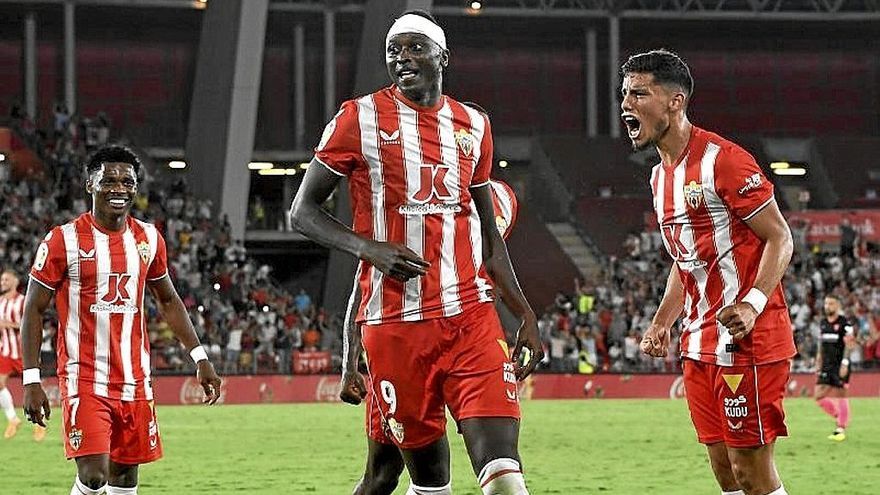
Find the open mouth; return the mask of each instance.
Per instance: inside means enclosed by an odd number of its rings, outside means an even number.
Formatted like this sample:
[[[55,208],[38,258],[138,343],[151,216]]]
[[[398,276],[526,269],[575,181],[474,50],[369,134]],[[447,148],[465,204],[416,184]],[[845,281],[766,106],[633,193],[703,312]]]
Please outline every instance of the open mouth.
[[[398,71],[397,75],[400,81],[403,82],[408,81],[414,79],[418,76],[418,71],[412,69],[406,68]]]
[[[641,123],[638,118],[630,114],[622,114],[621,118],[628,130],[628,135],[631,139],[635,139],[639,136],[641,127]]]

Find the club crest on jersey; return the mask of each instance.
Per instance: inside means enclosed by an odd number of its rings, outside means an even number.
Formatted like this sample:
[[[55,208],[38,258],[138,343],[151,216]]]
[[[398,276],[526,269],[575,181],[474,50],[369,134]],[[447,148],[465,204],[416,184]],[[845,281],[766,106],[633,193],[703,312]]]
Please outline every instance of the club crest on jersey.
[[[454,133],[456,143],[464,155],[471,156],[474,146],[474,139],[472,135],[465,129],[460,129]]]
[[[78,451],[81,446],[83,435],[82,430],[74,427],[70,431],[68,435],[68,441],[70,446],[74,451]]]
[[[702,186],[695,181],[691,180],[688,184],[684,186],[684,194],[686,202],[691,208],[695,209],[699,207],[703,200]]]
[[[394,418],[392,417],[387,420],[387,427],[391,434],[398,443],[402,443],[404,440],[405,434],[403,425]]]
[[[142,241],[137,244],[137,250],[139,254],[145,265],[149,263],[150,251],[150,245],[146,241]]]

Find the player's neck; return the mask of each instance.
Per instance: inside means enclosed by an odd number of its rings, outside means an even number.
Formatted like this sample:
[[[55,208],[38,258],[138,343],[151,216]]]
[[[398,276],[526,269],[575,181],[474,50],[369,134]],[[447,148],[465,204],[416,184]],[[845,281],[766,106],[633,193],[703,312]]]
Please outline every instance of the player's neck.
[[[832,322],[832,323],[837,320],[840,316],[839,314],[834,314],[832,315],[828,315],[826,318],[828,322]]]
[[[423,90],[404,90],[398,87],[398,93],[415,106],[426,108],[433,108],[437,106],[442,96],[442,92],[441,85],[439,83]]]
[[[123,231],[126,225],[127,214],[115,215],[100,215],[93,210],[91,213],[94,220],[97,225],[106,231],[117,232]]]
[[[681,117],[673,119],[668,130],[664,134],[657,144],[657,150],[663,163],[670,166],[675,166],[688,145],[693,127],[685,115]]]

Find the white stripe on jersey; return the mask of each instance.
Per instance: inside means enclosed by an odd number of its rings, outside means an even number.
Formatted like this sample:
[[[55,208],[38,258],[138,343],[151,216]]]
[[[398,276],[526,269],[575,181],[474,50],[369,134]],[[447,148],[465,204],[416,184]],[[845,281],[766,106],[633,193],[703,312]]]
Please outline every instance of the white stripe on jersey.
[[[135,397],[135,389],[136,383],[133,372],[132,347],[132,336],[135,313],[126,312],[123,316],[123,324],[120,339],[120,352],[124,378],[121,399],[125,401],[133,401]],[[143,313],[142,301],[137,300],[139,292],[140,256],[138,252],[134,235],[130,229],[126,229],[123,235],[126,263],[126,272],[130,277],[126,286],[127,293],[135,297],[134,303],[138,306],[139,312]]]
[[[79,244],[76,229],[73,223],[68,223],[61,227],[65,247],[69,285],[68,296],[68,313],[65,328],[65,340],[67,359],[65,366],[67,377],[67,397],[73,397],[78,395],[79,364],[80,358],[80,303],[81,275],[79,267]]]
[[[357,100],[358,108],[358,118],[361,137],[361,151],[370,169],[369,173],[372,195],[371,194],[373,225],[373,239],[381,242],[387,240],[385,213],[385,202],[384,179],[378,144],[378,117],[372,95],[367,95]],[[377,268],[370,266],[370,295],[365,308],[365,317],[366,323],[375,323],[381,321],[383,304],[382,299],[383,275]]]
[[[94,386],[94,393],[99,396],[107,397],[110,371],[110,319],[111,313],[106,311],[98,311],[94,313],[95,319],[95,356],[94,369],[95,373]],[[96,303],[103,301],[110,291],[111,257],[108,236],[93,226],[92,229],[95,245],[96,283]]]
[[[675,168],[673,174],[673,222],[680,225],[679,241],[689,254],[697,255],[696,241],[693,229],[687,217],[686,202],[684,195],[684,190],[687,156]],[[705,297],[700,297],[697,302],[697,311],[696,318],[690,322],[684,329],[690,332],[687,352],[689,357],[699,359],[701,347],[702,334],[701,327],[709,308]],[[701,267],[691,264],[690,274],[695,280],[697,284],[697,293],[702,295],[706,293],[708,277],[705,267]]]
[[[472,209],[469,221],[469,235],[472,247],[471,251],[475,269],[475,282],[479,295],[480,302],[488,302],[493,301],[490,292],[492,287],[487,280],[480,276],[480,270],[483,264],[482,233],[479,215],[472,200]],[[462,106],[467,113],[471,124],[471,130],[475,143],[472,153],[473,159],[473,170],[475,170],[479,162],[482,150],[482,142],[486,129],[483,115],[467,105]],[[479,184],[471,184],[472,188]],[[492,224],[494,225],[494,218]]]
[[[149,339],[149,334],[146,328],[146,319],[143,313],[143,299],[141,299],[139,309],[141,316],[140,320],[141,324],[140,328],[142,344],[140,350],[140,366],[144,377],[143,380],[145,392],[145,397],[148,401],[153,399],[153,391],[151,385],[151,369],[150,356],[148,351]],[[158,234],[155,225],[146,222],[136,221],[143,227],[150,249],[149,261],[147,267],[151,266],[155,258],[158,248]],[[167,276],[167,272],[162,277]]]
[[[459,282],[458,278],[455,248],[456,244],[456,222],[455,215],[445,213],[442,217],[442,232],[440,269],[441,299],[445,316],[450,316],[458,314],[462,311],[458,289]],[[453,197],[452,201],[461,203],[460,176],[460,167],[454,134],[452,111],[447,101],[439,111],[438,115],[440,146],[442,164],[448,169],[445,183]]]
[[[735,303],[739,293],[740,283],[733,256],[733,247],[731,237],[731,216],[726,206],[715,190],[715,164],[720,147],[713,143],[709,143],[701,161],[701,181],[705,204],[714,228],[714,241],[723,287],[723,308]],[[716,364],[723,366],[733,366],[733,354],[726,351],[727,345],[732,343],[732,336],[722,324],[717,323],[718,341],[716,349]]]
[[[418,126],[418,113],[400,101],[395,99],[398,111],[402,158],[405,165],[404,169],[406,185],[406,191],[408,198],[414,197],[421,188],[421,167],[423,163],[421,145]],[[421,320],[421,293],[422,277],[413,277],[404,283],[402,307],[404,321],[416,321]],[[423,215],[405,215],[405,232],[406,246],[422,257],[424,256],[424,236],[425,220]]]
[[[494,181],[490,183],[495,197],[497,198],[501,211],[495,214],[501,216],[509,222],[513,220],[513,210],[512,199],[509,195],[508,190],[500,184]]]

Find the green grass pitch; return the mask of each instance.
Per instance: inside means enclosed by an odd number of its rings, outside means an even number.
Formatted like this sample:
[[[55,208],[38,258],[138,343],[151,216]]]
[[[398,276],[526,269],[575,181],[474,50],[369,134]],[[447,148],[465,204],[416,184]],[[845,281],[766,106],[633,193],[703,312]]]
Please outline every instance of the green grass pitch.
[[[140,494],[162,494],[347,494],[362,473],[365,448],[363,433],[363,408],[332,404],[195,407],[159,406],[158,411],[166,458],[141,468]],[[523,403],[524,422],[520,446],[531,494],[612,494],[643,495],[664,494],[718,494],[703,447],[696,443],[684,402],[665,400],[585,400],[577,401],[535,401]],[[880,399],[852,399],[853,418],[847,441],[839,444],[826,440],[834,425],[809,398],[786,400],[791,437],[777,443],[777,463],[790,495],[855,495],[880,493]],[[41,445],[31,441],[29,429],[22,429],[16,438],[0,442],[0,493],[7,495],[68,494],[75,472],[74,464],[64,460],[58,428],[60,413],[56,408],[48,439]],[[453,460],[453,488],[456,494],[479,494],[460,438],[450,423]],[[405,477],[396,493],[403,494],[408,482]]]

